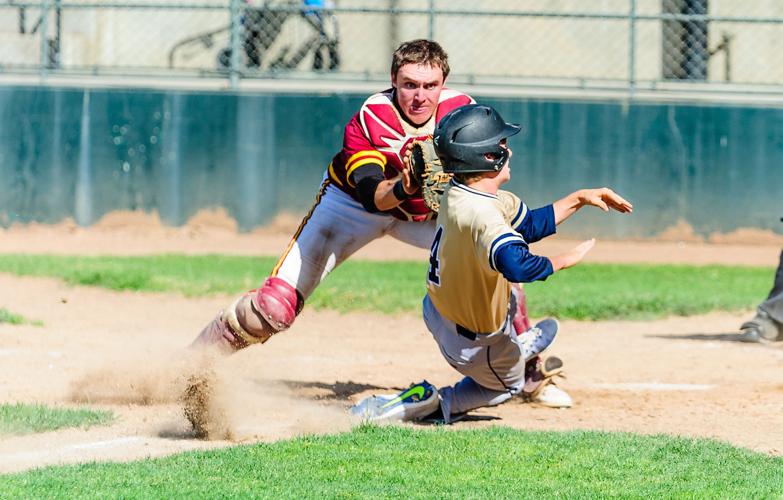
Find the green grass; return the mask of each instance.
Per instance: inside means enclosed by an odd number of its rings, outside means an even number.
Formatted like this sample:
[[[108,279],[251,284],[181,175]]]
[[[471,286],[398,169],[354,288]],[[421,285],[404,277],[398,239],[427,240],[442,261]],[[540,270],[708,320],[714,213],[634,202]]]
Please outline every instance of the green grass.
[[[9,254],[0,256],[0,271],[25,276],[47,276],[60,278],[72,285],[98,286],[114,290],[126,290],[159,292],[170,291],[192,296],[199,296],[223,293],[232,293],[257,287],[274,264],[276,259],[221,256],[217,255],[205,256],[166,255],[135,257],[105,257],[30,255]]]
[[[717,310],[742,310],[752,308],[763,299],[771,286],[774,273],[773,268],[715,266],[583,264],[552,276],[545,282],[532,283],[526,287],[531,315],[578,319],[640,319],[674,315],[688,315]],[[191,296],[218,294],[236,294],[259,286],[277,259],[212,255],[206,256],[164,255],[144,257],[89,257],[18,255],[0,255],[0,271],[14,274],[58,277],[71,284],[99,286],[115,290],[176,292]],[[422,262],[375,262],[354,260],[346,262],[324,281],[308,301],[308,307],[333,309],[343,312],[362,310],[389,313],[405,312],[418,313],[425,289],[424,280],[426,264]]]
[[[783,492],[783,459],[751,452],[713,441],[597,432],[526,432],[502,428],[462,431],[363,426],[350,433],[323,437],[307,437],[271,444],[255,444],[202,452],[194,452],[124,464],[92,464],[47,468],[14,475],[0,476],[0,489],[5,497],[70,498],[487,498],[592,498],[616,496],[626,498],[779,498]]]
[[[42,405],[16,404],[0,404],[0,435],[17,435],[44,432],[70,427],[79,427],[86,428],[99,425],[109,425],[114,418],[111,412],[85,409],[50,408]]]
[[[735,311],[753,308],[765,298],[771,288],[774,276],[774,268],[716,266],[658,265],[627,265],[587,264],[568,269],[554,275],[544,282],[533,283],[526,286],[533,315],[580,319],[647,319],[670,315],[692,315],[717,310]]]
[[[0,324],[4,323],[16,325],[31,324],[35,326],[42,326],[43,324],[40,320],[30,320],[20,315],[11,312],[4,308],[0,308]]]

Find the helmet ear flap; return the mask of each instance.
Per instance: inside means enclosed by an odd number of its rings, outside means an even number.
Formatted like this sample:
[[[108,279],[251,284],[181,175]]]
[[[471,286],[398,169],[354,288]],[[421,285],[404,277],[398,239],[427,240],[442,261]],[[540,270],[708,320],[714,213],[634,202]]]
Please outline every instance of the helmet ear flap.
[[[494,165],[495,171],[500,171],[504,165],[505,165],[509,158],[509,152],[507,148],[501,147],[499,157],[494,161]]]

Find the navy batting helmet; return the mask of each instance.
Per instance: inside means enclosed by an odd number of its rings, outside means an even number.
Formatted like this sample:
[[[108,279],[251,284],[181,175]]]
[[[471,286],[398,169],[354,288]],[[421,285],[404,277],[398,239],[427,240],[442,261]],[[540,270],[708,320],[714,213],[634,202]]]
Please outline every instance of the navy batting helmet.
[[[435,150],[443,165],[443,170],[448,173],[475,173],[489,171],[499,171],[509,158],[509,151],[500,145],[501,141],[520,132],[521,128],[518,124],[506,123],[495,109],[487,105],[471,104],[454,109],[443,117],[436,126],[433,136]]]

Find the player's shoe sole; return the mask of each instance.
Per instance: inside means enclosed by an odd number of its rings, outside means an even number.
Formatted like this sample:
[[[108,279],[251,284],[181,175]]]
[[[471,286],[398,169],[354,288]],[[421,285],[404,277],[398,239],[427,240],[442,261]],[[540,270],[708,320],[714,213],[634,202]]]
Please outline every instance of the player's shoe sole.
[[[412,385],[407,389],[395,395],[374,395],[363,399],[348,411],[351,415],[364,421],[379,422],[402,421],[411,421],[420,419],[435,412],[440,406],[437,389],[426,380]]]
[[[440,408],[439,407],[436,411],[418,420],[419,422],[427,424],[440,425],[449,425],[460,421],[464,419],[468,416],[468,413],[451,414],[447,423]]]
[[[758,329],[754,328],[746,328],[741,330],[737,340],[748,343],[762,343],[767,342],[759,333]]]
[[[557,335],[559,328],[559,323],[554,318],[548,318],[538,323],[530,329],[517,335],[519,344],[523,355],[526,361],[546,351],[553,343]]]

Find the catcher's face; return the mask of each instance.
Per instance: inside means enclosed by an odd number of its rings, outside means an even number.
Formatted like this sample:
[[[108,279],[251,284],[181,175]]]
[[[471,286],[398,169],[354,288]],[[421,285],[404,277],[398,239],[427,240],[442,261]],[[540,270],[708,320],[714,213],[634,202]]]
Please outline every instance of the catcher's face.
[[[392,85],[396,90],[397,103],[409,121],[417,125],[425,123],[435,112],[441,91],[444,85],[443,73],[441,68],[428,65],[414,64],[406,64],[399,68],[396,75],[392,75]]]

